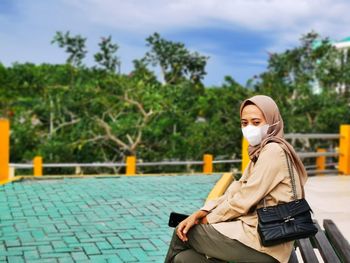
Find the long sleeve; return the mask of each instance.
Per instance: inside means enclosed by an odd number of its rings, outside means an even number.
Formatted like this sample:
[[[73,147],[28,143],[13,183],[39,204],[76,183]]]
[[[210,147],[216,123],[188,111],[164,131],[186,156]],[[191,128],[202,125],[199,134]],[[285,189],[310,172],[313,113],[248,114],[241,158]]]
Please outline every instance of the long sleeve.
[[[227,196],[232,196],[234,193],[238,192],[241,186],[241,183],[238,181],[233,181],[223,195],[215,199],[206,202],[204,206],[199,209],[202,210],[209,212],[211,211],[220,204],[226,199],[229,197]]]
[[[243,182],[239,190],[233,195],[226,195],[219,201],[221,201],[207,216],[208,223],[214,223],[226,221],[239,217],[239,216],[247,214],[251,207],[260,202],[278,183],[282,181],[284,177],[282,172],[286,167],[286,162],[285,155],[282,148],[276,143],[268,143],[262,150],[258,160],[251,169],[251,173],[248,177],[248,180]]]

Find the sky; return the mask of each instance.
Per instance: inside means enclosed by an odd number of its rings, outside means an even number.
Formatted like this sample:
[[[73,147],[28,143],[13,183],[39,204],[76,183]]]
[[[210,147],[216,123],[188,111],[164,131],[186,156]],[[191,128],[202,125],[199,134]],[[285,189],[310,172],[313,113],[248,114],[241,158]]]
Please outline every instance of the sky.
[[[121,70],[123,74],[132,71],[132,60],[142,58],[148,49],[145,39],[156,31],[165,39],[184,43],[188,49],[209,57],[204,83],[209,86],[222,85],[227,74],[244,85],[248,79],[265,71],[269,53],[280,52],[298,45],[301,36],[313,30],[325,37],[329,37],[333,40],[340,40],[350,35],[350,17],[348,13],[350,9],[350,1],[346,0],[48,0],[0,0],[0,62],[9,67],[15,62],[48,63],[65,63],[67,56],[63,49],[50,43],[57,31],[70,31],[73,36],[79,34],[87,38],[88,57],[83,61],[89,66],[94,65],[93,56],[98,50],[98,44],[101,38],[111,35],[113,42],[119,45],[118,55],[122,61]]]

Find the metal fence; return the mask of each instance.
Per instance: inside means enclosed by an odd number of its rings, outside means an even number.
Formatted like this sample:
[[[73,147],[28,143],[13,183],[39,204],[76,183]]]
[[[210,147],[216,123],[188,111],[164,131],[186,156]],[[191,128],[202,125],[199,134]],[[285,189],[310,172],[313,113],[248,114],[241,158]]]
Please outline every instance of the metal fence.
[[[110,168],[118,168],[127,167],[127,163],[119,162],[111,162],[101,163],[98,162],[94,163],[43,163],[42,166],[44,168],[73,168],[77,169],[86,168],[99,168],[103,167]],[[340,136],[339,134],[307,134],[293,133],[291,134],[286,134],[285,137],[288,140],[293,144],[297,141],[306,141],[314,139],[323,140],[339,140]],[[204,166],[206,161],[179,161],[175,160],[173,161],[145,162],[136,162],[135,167],[166,166]],[[326,168],[333,168],[333,169],[320,169],[317,164],[307,165],[305,166],[309,174],[330,173],[337,173],[337,169],[334,169],[337,165],[337,162],[332,161],[327,163],[322,164]],[[299,157],[303,160],[310,158],[317,158],[321,157],[336,158],[339,156],[339,153],[334,151],[332,152],[325,152],[298,152]],[[34,163],[10,163],[10,168],[15,169],[34,169]],[[239,164],[243,161],[240,159],[234,159],[230,160],[211,160],[212,165],[217,164]]]

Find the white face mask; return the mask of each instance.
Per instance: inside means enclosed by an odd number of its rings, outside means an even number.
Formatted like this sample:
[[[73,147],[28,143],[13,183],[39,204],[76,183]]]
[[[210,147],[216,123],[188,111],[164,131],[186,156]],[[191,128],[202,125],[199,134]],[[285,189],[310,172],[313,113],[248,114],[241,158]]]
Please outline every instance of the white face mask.
[[[258,126],[249,125],[243,128],[242,129],[243,136],[245,137],[251,146],[255,146],[260,144],[264,136],[268,134],[267,133],[269,126],[268,124],[264,124],[266,125]]]

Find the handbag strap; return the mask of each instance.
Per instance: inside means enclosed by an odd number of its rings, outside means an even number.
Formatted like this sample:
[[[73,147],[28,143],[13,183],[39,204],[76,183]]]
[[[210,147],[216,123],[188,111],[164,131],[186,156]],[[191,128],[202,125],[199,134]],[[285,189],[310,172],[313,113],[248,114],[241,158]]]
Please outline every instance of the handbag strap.
[[[286,157],[287,163],[289,175],[291,179],[291,180],[293,195],[294,200],[297,200],[296,186],[294,172],[293,166],[292,166],[290,158],[287,152],[285,151],[284,150]]]
[[[290,158],[287,152],[284,150],[286,158],[288,170],[291,181],[293,194],[293,198],[296,202],[298,200],[296,190],[296,185],[295,181],[294,172]],[[265,196],[263,199],[264,205],[263,207],[266,208],[266,203]]]

